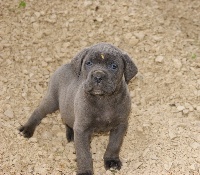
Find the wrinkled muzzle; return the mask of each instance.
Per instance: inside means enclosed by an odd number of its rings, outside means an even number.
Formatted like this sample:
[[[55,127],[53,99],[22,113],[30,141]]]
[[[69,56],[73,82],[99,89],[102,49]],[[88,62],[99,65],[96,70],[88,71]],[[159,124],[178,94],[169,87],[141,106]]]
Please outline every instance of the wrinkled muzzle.
[[[104,95],[109,94],[107,95],[114,93],[116,86],[114,82],[106,71],[100,70],[92,70],[94,71],[90,71],[85,82],[84,87],[86,93],[89,93],[93,95]]]

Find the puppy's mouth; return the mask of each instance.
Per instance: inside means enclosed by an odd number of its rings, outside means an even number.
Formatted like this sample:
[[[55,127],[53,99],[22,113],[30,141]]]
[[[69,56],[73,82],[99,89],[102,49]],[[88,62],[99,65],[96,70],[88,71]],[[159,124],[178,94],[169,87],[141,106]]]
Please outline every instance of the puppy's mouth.
[[[84,88],[85,92],[90,94],[93,95],[101,95],[99,96],[106,95],[110,95],[114,93],[115,89],[115,88],[107,86],[109,87],[107,87],[97,86],[92,83],[88,83],[90,82],[84,84]]]
[[[95,95],[104,95],[105,93],[101,90],[93,90],[89,92],[90,94]]]

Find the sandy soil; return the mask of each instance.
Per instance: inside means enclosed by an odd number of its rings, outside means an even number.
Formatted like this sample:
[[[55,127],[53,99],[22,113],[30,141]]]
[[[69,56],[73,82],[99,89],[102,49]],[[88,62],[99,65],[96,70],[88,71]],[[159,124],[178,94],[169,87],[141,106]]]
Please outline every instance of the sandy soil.
[[[31,139],[27,140],[19,135],[17,128],[24,123],[39,103],[45,92],[50,75],[61,65],[68,62],[75,54],[83,48],[102,41],[114,44],[131,55],[139,68],[139,73],[129,86],[132,98],[132,111],[130,117],[129,128],[120,155],[123,162],[123,167],[120,172],[110,171],[105,171],[102,158],[108,141],[108,135],[101,135],[93,138],[91,146],[94,162],[94,170],[96,175],[159,175],[180,175],[187,174],[195,175],[200,174],[200,40],[200,0],[143,0],[121,1],[109,0],[109,2],[88,0],[79,2],[74,0],[70,1],[57,0],[53,1],[41,0],[27,0],[25,8],[18,8],[20,0],[0,0],[0,7],[0,132],[0,174],[52,174],[57,175],[61,174],[74,175],[76,170],[74,143],[67,143],[65,136],[65,129],[61,121],[59,112],[48,116],[42,122]]]

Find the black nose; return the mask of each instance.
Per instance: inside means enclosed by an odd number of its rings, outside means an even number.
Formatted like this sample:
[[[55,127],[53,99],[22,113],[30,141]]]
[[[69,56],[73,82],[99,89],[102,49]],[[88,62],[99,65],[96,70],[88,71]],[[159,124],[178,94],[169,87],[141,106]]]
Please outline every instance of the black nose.
[[[93,77],[94,82],[99,83],[97,84],[101,83],[105,76],[105,73],[102,71],[94,71],[92,75]]]
[[[102,81],[102,77],[97,77],[99,76],[95,77],[94,78],[95,82],[100,83]]]

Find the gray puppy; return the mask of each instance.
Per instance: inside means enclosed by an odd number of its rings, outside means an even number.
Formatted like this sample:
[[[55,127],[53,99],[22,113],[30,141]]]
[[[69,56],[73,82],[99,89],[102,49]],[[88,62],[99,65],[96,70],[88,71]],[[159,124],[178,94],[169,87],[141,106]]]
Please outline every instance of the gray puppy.
[[[119,158],[119,153],[128,124],[128,117],[131,107],[131,100],[128,89],[127,84],[137,73],[137,68],[128,55],[124,53],[113,45],[105,43],[99,43],[83,50],[74,57],[70,63],[62,66],[52,75],[49,85],[48,92],[37,109],[33,113],[25,125],[21,126],[19,130],[23,135],[24,137],[29,138],[33,135],[36,127],[46,115],[54,112],[59,109],[64,123],[66,127],[66,136],[69,142],[74,139],[77,159],[78,175],[93,175],[93,168],[92,157],[90,151],[90,140],[93,132],[109,131],[110,133],[109,143],[104,156],[104,164],[106,169],[113,168],[120,169],[122,164]]]

